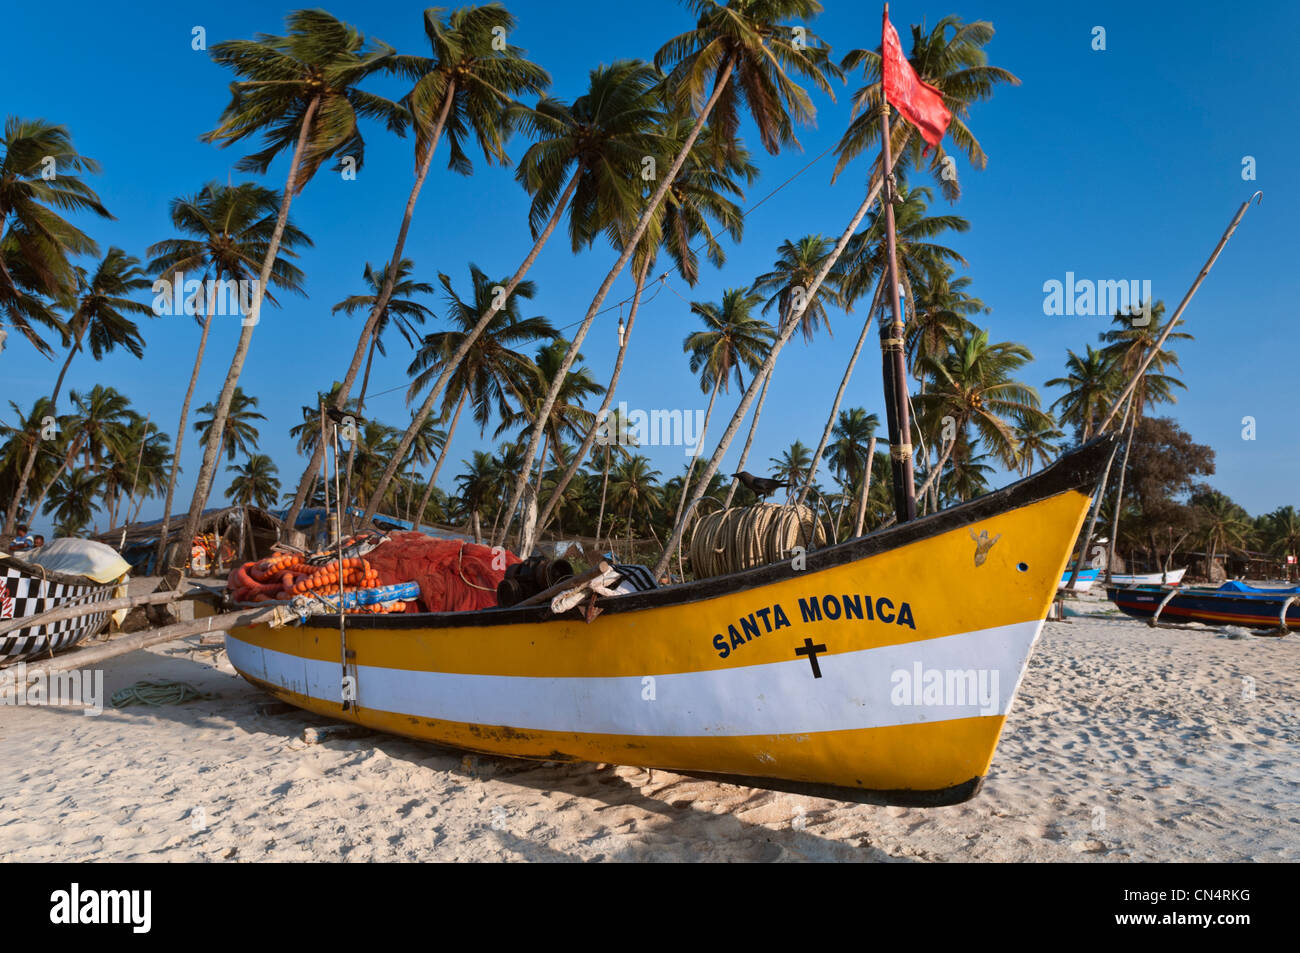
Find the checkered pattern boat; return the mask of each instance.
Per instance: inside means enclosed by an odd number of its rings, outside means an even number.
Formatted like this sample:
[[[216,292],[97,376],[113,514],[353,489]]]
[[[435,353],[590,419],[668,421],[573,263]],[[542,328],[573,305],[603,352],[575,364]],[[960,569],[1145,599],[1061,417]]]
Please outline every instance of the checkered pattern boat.
[[[0,620],[24,618],[66,606],[105,601],[112,598],[116,582],[101,584],[83,576],[51,571],[15,558],[0,559]],[[73,619],[15,629],[0,633],[0,666],[15,662],[49,655],[67,649],[100,632],[108,622],[109,612],[86,614]]]

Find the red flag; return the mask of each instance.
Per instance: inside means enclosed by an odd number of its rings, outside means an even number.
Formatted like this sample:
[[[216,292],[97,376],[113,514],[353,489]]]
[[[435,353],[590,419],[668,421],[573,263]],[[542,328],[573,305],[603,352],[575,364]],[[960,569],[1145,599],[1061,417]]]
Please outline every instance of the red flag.
[[[942,93],[935,87],[921,80],[903,53],[898,35],[889,20],[887,5],[883,17],[882,42],[882,83],[885,99],[916,127],[930,147],[937,147],[951,121],[951,114],[943,105]]]

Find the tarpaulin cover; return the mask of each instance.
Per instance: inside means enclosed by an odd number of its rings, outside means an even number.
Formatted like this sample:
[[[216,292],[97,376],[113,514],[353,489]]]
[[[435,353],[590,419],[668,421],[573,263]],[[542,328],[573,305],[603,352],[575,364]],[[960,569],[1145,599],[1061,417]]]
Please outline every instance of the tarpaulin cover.
[[[1281,588],[1253,587],[1245,583],[1233,580],[1222,584],[1217,591],[1227,593],[1237,593],[1249,595],[1259,595],[1282,596],[1300,594],[1300,587]]]
[[[418,602],[407,602],[407,611],[466,611],[492,607],[497,604],[496,589],[505,574],[505,567],[521,561],[514,553],[478,544],[452,540],[436,539],[419,532],[395,532],[384,542],[364,556],[379,574],[382,585],[390,585],[411,581],[419,583],[420,595]]]

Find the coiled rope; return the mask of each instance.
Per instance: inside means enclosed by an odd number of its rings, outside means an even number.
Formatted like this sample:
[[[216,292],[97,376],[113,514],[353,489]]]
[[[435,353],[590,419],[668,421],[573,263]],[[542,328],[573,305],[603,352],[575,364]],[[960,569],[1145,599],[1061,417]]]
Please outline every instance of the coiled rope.
[[[700,517],[688,551],[696,578],[717,576],[790,558],[796,546],[809,550],[823,546],[827,538],[824,525],[810,507],[793,504],[760,503],[751,506],[732,508]]]
[[[156,707],[166,704],[178,704],[197,699],[211,699],[213,695],[202,691],[185,682],[175,681],[139,681],[114,693],[111,699],[113,707],[120,708],[135,704],[143,704]]]

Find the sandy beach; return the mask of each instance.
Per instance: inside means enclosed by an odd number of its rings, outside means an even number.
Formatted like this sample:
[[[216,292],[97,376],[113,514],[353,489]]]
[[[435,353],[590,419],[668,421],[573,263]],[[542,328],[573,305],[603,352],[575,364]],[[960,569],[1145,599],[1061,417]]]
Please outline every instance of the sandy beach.
[[[0,753],[8,777],[0,792],[0,859],[17,861],[426,860],[455,861],[1296,861],[1300,855],[1300,642],[1212,629],[1162,630],[1112,614],[1095,598],[1072,603],[1071,621],[1046,625],[982,793],[964,805],[939,809],[882,808],[748,789],[623,766],[541,764],[472,755],[381,734],[305,744],[303,729],[329,723],[309,713],[263,714],[270,698],[235,675],[222,651],[198,647],[196,638],[121,657],[104,665],[106,695],[142,679],[180,679],[213,696],[176,706],[108,708],[97,718],[64,708],[7,708],[0,712]]]

